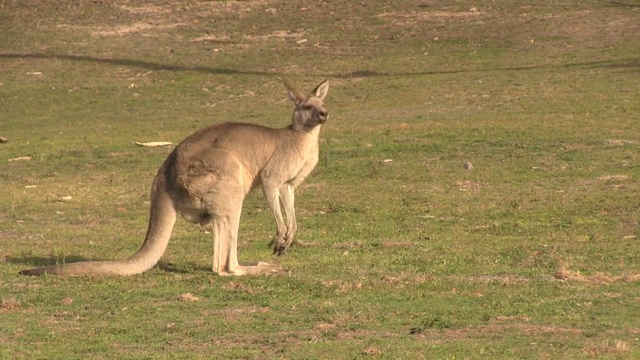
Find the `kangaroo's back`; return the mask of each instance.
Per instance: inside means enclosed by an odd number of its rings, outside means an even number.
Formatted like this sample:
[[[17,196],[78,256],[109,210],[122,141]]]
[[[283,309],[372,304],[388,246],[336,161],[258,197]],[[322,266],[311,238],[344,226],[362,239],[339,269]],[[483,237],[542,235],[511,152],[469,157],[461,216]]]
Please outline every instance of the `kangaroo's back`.
[[[194,171],[195,167],[205,166],[209,170],[215,170],[216,163],[220,161],[220,156],[233,156],[241,165],[246,176],[253,180],[264,167],[278,147],[278,144],[286,133],[285,129],[275,129],[253,124],[239,123],[225,123],[211,126],[200,130],[185,139],[176,147],[175,172],[178,177]]]

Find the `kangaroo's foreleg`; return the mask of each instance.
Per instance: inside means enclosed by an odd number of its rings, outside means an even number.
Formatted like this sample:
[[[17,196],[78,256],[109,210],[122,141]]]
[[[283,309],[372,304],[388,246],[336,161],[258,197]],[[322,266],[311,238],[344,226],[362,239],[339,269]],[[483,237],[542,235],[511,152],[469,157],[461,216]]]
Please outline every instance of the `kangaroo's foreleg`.
[[[284,237],[285,242],[283,248],[279,250],[279,254],[283,254],[288,248],[291,244],[295,242],[294,237],[297,230],[297,224],[295,212],[295,188],[293,184],[289,183],[285,183],[280,189],[281,200],[284,208],[287,220],[287,230]]]
[[[263,183],[263,191],[268,205],[276,221],[276,233],[269,244],[270,248],[272,245],[274,249],[274,254],[282,255],[284,252],[286,240],[285,239],[287,232],[287,226],[282,215],[281,204],[280,206],[281,198],[281,193],[278,185],[270,183]]]

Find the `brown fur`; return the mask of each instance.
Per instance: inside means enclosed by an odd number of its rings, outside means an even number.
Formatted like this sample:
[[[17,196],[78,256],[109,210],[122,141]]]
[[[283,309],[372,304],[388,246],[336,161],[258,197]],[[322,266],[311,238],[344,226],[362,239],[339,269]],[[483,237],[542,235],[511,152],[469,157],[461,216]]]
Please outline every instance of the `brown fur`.
[[[243,200],[252,189],[261,186],[268,204],[276,220],[276,234],[270,244],[274,249],[274,253],[282,254],[292,245],[297,228],[294,204],[294,190],[314,168],[318,160],[318,139],[321,126],[329,117],[323,102],[328,90],[328,82],[323,82],[308,96],[303,96],[287,84],[288,95],[295,105],[291,126],[279,130],[251,124],[229,123],[215,125],[199,130],[182,141],[167,158],[157,174],[151,190],[151,204],[149,225],[145,241],[136,254],[121,260],[73,263],[60,266],[56,265],[21,271],[25,275],[57,274],[64,275],[131,275],[141,273],[153,267],[165,252],[177,215],[181,215],[187,220],[210,228],[214,234],[213,271],[221,275],[237,275],[275,272],[280,270],[267,264],[240,265],[237,258],[237,235]],[[280,203],[285,208],[286,224],[282,214]]]

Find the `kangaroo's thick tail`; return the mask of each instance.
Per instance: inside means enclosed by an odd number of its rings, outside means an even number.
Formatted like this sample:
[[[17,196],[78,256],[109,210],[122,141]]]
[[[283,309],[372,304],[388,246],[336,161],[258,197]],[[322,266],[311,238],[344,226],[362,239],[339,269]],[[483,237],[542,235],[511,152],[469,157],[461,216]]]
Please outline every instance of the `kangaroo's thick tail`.
[[[177,214],[174,204],[168,191],[166,176],[166,171],[163,166],[153,182],[151,194],[151,204],[149,225],[145,240],[140,249],[133,255],[125,259],[108,261],[82,262],[60,265],[55,265],[20,271],[21,275],[37,275],[50,274],[75,276],[76,275],[110,275],[125,276],[143,273],[155,265],[159,260],[165,251],[170,238]]]

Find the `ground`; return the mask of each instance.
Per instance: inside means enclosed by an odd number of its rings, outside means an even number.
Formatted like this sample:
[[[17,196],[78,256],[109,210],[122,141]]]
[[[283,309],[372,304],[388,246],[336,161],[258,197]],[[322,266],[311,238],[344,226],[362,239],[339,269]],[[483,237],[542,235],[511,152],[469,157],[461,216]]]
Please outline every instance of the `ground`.
[[[0,138],[0,221],[0,358],[301,358],[637,358],[640,353],[639,220],[640,76],[640,5],[637,1],[545,2],[329,1],[296,2],[266,1],[0,1]],[[272,258],[267,247],[275,226],[260,194],[252,194],[245,203],[240,232],[240,259],[270,261],[291,270],[287,275],[222,279],[211,273],[211,235],[180,220],[161,264],[143,275],[125,278],[22,277],[18,270],[46,264],[117,258],[131,254],[140,246],[147,226],[150,181],[172,147],[136,147],[133,142],[179,141],[197,129],[213,123],[240,121],[281,128],[290,122],[291,109],[283,81],[309,90],[326,78],[331,85],[326,102],[332,117],[323,128],[319,166],[297,193],[298,237],[310,247],[294,248],[283,257]]]

